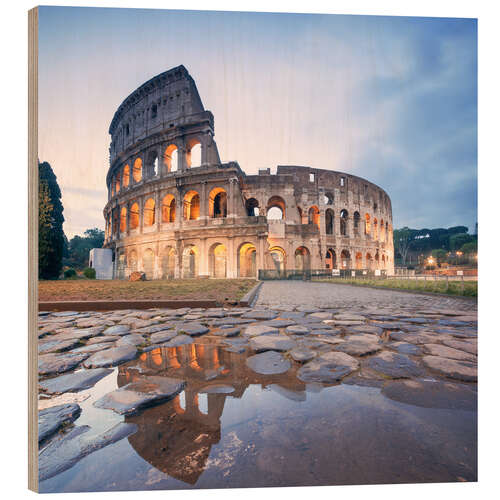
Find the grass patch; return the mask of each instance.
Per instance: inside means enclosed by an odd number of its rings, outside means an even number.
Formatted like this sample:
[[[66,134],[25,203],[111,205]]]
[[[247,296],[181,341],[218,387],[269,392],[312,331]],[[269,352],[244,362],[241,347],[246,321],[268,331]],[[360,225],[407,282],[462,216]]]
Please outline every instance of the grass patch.
[[[478,293],[478,281],[449,281],[448,283],[444,280],[430,281],[432,280],[419,280],[377,279],[353,279],[331,278],[319,279],[313,281],[336,283],[357,285],[378,288],[387,288],[445,294],[457,296],[477,297]]]
[[[238,301],[256,284],[256,280],[242,279],[188,279],[184,280],[161,280],[132,282],[120,280],[69,280],[39,281],[39,301],[80,301],[105,300],[215,300],[219,302],[230,301]]]

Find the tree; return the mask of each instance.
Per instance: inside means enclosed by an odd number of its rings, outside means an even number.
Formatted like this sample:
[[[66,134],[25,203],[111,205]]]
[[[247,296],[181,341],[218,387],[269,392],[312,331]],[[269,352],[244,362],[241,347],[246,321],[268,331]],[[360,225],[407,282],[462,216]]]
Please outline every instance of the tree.
[[[91,228],[93,229],[88,229],[84,232],[84,236],[75,235],[68,243],[68,259],[64,262],[68,265],[77,269],[85,269],[88,265],[89,257],[89,253],[92,248],[101,248],[104,242],[104,231],[97,228]]]
[[[477,244],[477,240],[473,241],[463,244],[461,248],[460,247],[460,251],[467,255],[473,254],[477,253],[478,246]]]
[[[394,230],[393,234],[394,240],[394,247],[396,251],[398,251],[401,256],[403,265],[406,263],[406,259],[408,252],[409,248],[413,241],[411,230],[407,227],[402,228]]]
[[[64,234],[62,225],[64,221],[63,210],[63,206],[61,200],[61,192],[57,182],[57,178],[48,162],[38,163],[39,173],[39,266],[39,278],[44,279],[57,279],[61,273],[64,248]]]
[[[442,262],[444,262],[447,256],[447,252],[444,249],[440,248],[438,249],[436,249],[432,250],[431,254],[436,260],[438,265],[441,265]]]
[[[474,236],[470,235],[466,233],[459,233],[461,234],[456,234],[451,236],[450,239],[450,250],[452,251],[456,251],[460,249],[464,244],[471,242],[475,240]]]

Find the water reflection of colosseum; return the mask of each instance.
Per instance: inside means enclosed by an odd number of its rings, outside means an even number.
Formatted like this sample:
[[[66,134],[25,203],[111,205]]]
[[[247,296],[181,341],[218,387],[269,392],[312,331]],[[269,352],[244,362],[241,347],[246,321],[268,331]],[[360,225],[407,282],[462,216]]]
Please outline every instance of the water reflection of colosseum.
[[[209,343],[184,345],[172,348],[159,348],[141,355],[139,359],[131,364],[119,366],[118,383],[119,388],[150,374],[177,378],[186,381],[185,391],[169,402],[145,410],[136,415],[126,417],[126,421],[136,423],[139,430],[127,439],[138,454],[157,469],[188,484],[195,484],[205,468],[212,446],[220,442],[221,436],[221,420],[227,398],[242,398],[249,385],[269,387],[289,399],[304,401],[306,397],[305,384],[296,377],[296,365],[287,373],[276,375],[260,375],[247,368],[245,355],[226,351],[223,346]],[[233,388],[231,393],[211,393],[210,390],[221,386]]]
[[[188,277],[256,277],[259,270],[269,270],[278,274],[291,270],[329,269],[386,270],[389,275],[393,273],[392,211],[390,198],[382,189],[362,178],[336,171],[299,166],[278,166],[275,175],[269,169],[259,170],[258,175],[247,175],[236,162],[221,163],[214,137],[214,116],[204,109],[194,81],[182,65],[150,79],[127,97],[116,111],[111,123],[110,167],[107,175],[108,201],[104,209],[106,225],[105,247],[113,250],[114,262],[113,273],[116,278],[125,278],[134,270],[144,271],[149,279]]]

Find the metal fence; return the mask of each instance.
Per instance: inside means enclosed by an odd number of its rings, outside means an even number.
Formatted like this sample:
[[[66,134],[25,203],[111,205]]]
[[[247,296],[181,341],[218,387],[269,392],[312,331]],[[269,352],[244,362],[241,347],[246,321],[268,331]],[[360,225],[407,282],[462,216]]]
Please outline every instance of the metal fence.
[[[277,270],[279,269],[264,270],[260,269],[258,272],[258,280],[308,280],[320,278],[342,278],[346,279],[355,278],[386,278],[387,274],[385,270],[376,270],[378,271],[363,269],[340,269],[336,270],[328,269],[297,269]]]

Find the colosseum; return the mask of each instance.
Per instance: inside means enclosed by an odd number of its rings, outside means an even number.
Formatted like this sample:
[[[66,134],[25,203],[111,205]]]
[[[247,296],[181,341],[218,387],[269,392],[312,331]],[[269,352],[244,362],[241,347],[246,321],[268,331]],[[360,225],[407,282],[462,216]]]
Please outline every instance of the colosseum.
[[[199,277],[232,278],[241,277],[280,278],[320,274],[394,274],[394,260],[391,200],[385,191],[367,180],[341,172],[304,166],[279,165],[273,174],[269,168],[259,170],[257,175],[247,175],[235,161],[221,162],[214,136],[214,117],[210,111],[205,110],[193,79],[183,65],[155,76],[131,93],[118,108],[110,124],[110,167],[107,175],[108,201],[104,209],[105,225],[105,248],[112,250],[112,277],[125,280],[133,271],[143,271],[148,279],[192,278]]]

